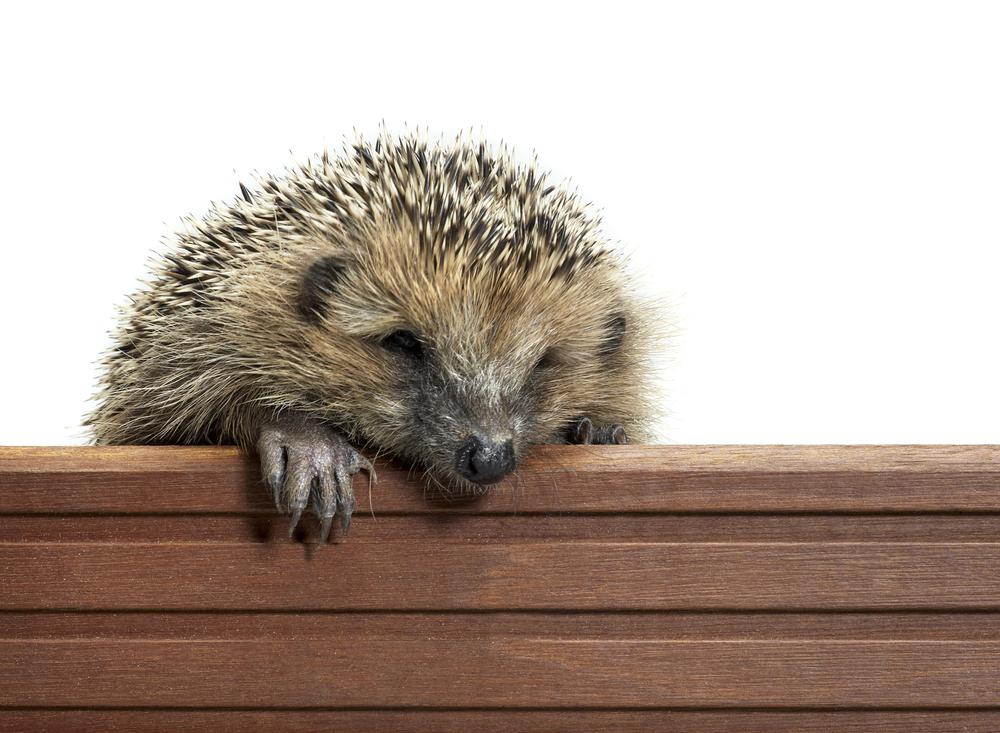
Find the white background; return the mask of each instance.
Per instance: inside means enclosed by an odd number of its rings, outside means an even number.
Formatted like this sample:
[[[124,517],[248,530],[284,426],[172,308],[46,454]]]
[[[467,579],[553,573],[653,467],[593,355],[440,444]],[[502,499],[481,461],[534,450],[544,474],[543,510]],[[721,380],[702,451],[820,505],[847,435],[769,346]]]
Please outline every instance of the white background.
[[[6,3],[0,14],[0,183],[2,444],[67,444],[84,442],[79,426],[116,310],[144,273],[145,257],[184,215],[205,213],[211,200],[232,200],[254,170],[272,174],[358,131],[373,136],[382,120],[393,133],[418,125],[450,139],[464,129],[513,146],[520,161],[537,151],[541,166],[572,182],[603,211],[606,235],[627,245],[656,291],[672,295],[681,327],[666,374],[672,418],[663,426],[668,443],[1000,442],[997,329],[1000,290],[1000,4],[989,2],[867,2],[516,3],[119,3]]]

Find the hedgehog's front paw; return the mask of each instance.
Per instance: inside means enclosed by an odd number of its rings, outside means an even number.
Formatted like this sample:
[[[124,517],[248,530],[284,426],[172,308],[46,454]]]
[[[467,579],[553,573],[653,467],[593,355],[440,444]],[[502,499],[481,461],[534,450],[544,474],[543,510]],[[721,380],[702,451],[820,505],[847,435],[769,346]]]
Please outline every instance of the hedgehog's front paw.
[[[595,428],[591,420],[584,416],[570,428],[567,437],[567,441],[572,444],[582,444],[586,445],[595,444],[599,445],[608,444],[624,444],[628,442],[626,432],[623,426],[611,423]]]
[[[373,465],[337,433],[316,421],[296,413],[288,413],[262,425],[257,444],[265,483],[275,498],[279,510],[291,513],[290,537],[310,500],[312,509],[321,522],[320,547],[328,537],[334,517],[340,515],[343,534],[347,535],[355,502],[352,485],[352,476],[364,469],[375,479]]]

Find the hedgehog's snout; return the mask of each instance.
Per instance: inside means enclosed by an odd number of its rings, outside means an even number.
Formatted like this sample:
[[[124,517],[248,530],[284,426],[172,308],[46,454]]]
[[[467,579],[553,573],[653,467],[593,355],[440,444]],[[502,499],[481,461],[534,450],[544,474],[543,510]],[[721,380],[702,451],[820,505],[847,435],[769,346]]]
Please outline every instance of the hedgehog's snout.
[[[512,439],[492,439],[471,435],[456,452],[456,470],[463,477],[473,483],[480,485],[495,484],[516,469],[516,462]]]

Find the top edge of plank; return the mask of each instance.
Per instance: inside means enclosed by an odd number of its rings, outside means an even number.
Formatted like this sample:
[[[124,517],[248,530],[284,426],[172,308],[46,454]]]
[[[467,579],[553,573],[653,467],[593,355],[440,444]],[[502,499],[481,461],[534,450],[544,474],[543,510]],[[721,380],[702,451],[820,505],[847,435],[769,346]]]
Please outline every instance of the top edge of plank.
[[[933,463],[955,466],[964,464],[987,465],[1000,463],[1000,445],[984,444],[956,445],[899,444],[817,445],[759,445],[632,445],[618,446],[536,445],[529,448],[529,460],[563,457],[588,463],[620,459],[637,462],[637,470],[647,469],[651,464],[681,470],[748,470],[785,471],[842,470],[847,463],[852,469],[891,470],[920,470]],[[20,469],[30,464],[45,470],[89,470],[93,468],[116,470],[152,469],[181,470],[196,466],[209,470],[217,468],[231,471],[234,461],[246,460],[256,463],[256,457],[233,446],[146,445],[86,446],[0,446],[0,472],[15,464]]]
[[[1000,445],[702,445],[557,446],[532,446],[521,472],[536,470],[543,461],[549,468],[605,472],[640,471],[771,473],[790,472],[973,470],[1000,472]],[[256,470],[257,457],[229,446],[0,446],[0,474],[14,472],[145,472],[230,471],[243,466]]]
[[[359,511],[367,511],[370,496],[375,511],[413,513],[446,511],[480,513],[567,512],[826,512],[1000,511],[1000,445],[916,445],[678,446],[535,446],[515,476],[495,486],[474,502],[433,503],[424,473],[381,458],[377,463],[378,481],[370,490],[362,475],[354,481]],[[0,513],[72,513],[95,512],[140,513],[257,512],[273,507],[261,483],[257,457],[232,447],[0,447]]]

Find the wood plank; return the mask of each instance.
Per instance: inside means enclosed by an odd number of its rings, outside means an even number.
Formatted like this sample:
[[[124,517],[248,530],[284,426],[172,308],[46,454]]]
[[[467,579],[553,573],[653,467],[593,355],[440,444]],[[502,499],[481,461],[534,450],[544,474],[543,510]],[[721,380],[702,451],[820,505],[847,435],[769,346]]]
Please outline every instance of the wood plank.
[[[960,542],[991,542],[1000,540],[1000,514],[832,515],[806,514],[777,515],[671,514],[570,515],[513,514],[509,515],[444,514],[370,516],[356,513],[349,538],[336,534],[329,541],[335,544],[362,544],[374,548],[389,540],[462,544],[587,541],[621,543],[651,542],[732,543],[779,542]],[[287,543],[288,518],[276,513],[254,515],[0,515],[0,537],[4,542],[45,544],[90,542],[124,544],[139,543]],[[299,527],[295,541],[314,546],[318,538],[318,523],[308,514]]]
[[[0,706],[313,708],[334,707],[554,708],[731,707],[770,708],[1000,708],[1000,642],[850,641],[670,641],[562,640],[515,638],[486,640],[416,639],[390,640],[360,638],[346,646],[300,641],[14,641],[0,641]]]
[[[329,710],[311,711],[207,710],[0,710],[0,731],[22,733],[57,730],[63,733],[105,733],[109,730],[138,730],[154,732],[239,730],[243,733],[270,733],[287,730],[303,733],[326,733],[332,730],[347,730],[357,733],[392,731],[400,733],[466,733],[479,730],[503,731],[507,733],[577,733],[588,730],[630,733],[872,733],[996,733],[1000,728],[1000,711],[831,711],[633,710],[486,710]]]
[[[634,543],[580,542],[491,545],[385,541],[373,552],[370,545],[346,543],[314,552],[307,546],[267,544],[63,544],[0,543],[0,609],[373,610],[696,610],[1000,610],[1000,543]]]
[[[379,482],[371,494],[377,514],[451,511],[481,513],[583,512],[831,512],[1000,511],[1000,449],[996,446],[537,446],[516,479],[502,483],[475,502],[430,502],[427,485],[392,464],[379,462]],[[30,448],[0,447],[0,507],[7,513],[162,513],[271,511],[254,459],[232,448],[146,447]],[[367,487],[357,479],[358,513],[370,512]]]

